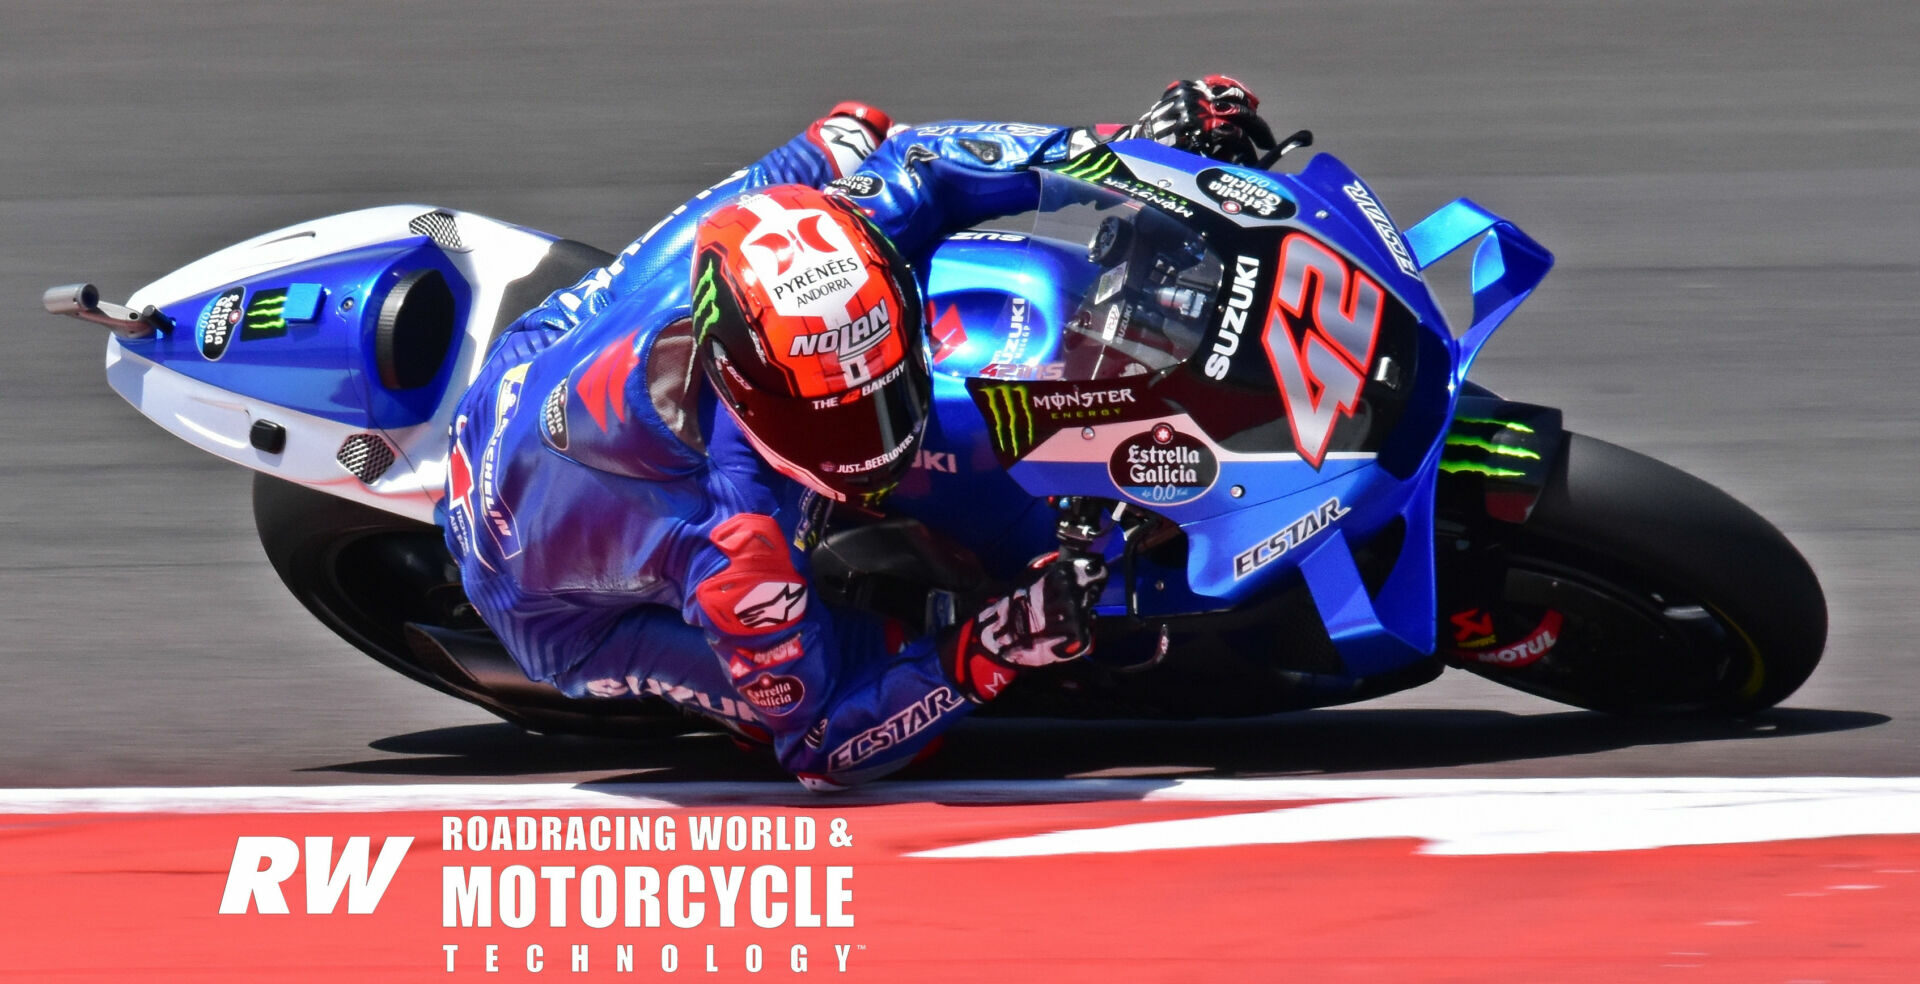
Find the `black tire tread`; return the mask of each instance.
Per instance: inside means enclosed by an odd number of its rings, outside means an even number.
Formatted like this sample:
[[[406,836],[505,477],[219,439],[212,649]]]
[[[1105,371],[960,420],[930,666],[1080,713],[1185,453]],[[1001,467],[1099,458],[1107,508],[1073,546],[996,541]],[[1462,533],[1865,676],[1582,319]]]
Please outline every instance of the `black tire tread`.
[[[1565,545],[1633,569],[1646,570],[1693,593],[1751,643],[1762,661],[1764,676],[1755,692],[1731,695],[1713,709],[1725,713],[1746,713],[1772,706],[1793,693],[1818,665],[1827,635],[1827,611],[1819,580],[1804,558],[1777,528],[1744,504],[1713,485],[1652,457],[1585,435],[1567,433],[1552,477],[1523,529],[1526,537]]]

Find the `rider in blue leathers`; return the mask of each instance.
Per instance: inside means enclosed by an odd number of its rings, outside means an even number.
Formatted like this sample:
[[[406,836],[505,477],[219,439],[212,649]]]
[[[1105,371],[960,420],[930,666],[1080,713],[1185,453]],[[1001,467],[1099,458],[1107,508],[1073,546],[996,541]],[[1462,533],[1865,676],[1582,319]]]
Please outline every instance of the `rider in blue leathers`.
[[[773,746],[782,764],[812,788],[835,789],[900,768],[955,719],[999,692],[1022,668],[1080,655],[1091,645],[1089,610],[1105,579],[1096,562],[1040,564],[1032,580],[944,633],[903,641],[876,617],[813,599],[805,551],[822,491],[843,499],[774,453],[703,387],[691,315],[710,298],[690,275],[705,221],[732,202],[757,202],[777,185],[823,189],[852,206],[909,262],[921,259],[948,232],[1033,207],[1037,185],[1027,168],[1064,160],[1097,141],[1090,131],[1019,123],[955,122],[897,128],[870,106],[844,104],[796,138],[683,205],[600,269],[526,313],[503,333],[456,411],[444,524],[470,599],[528,676],[575,696],[658,696]],[[1123,132],[1242,161],[1270,140],[1251,94],[1229,78],[1176,83],[1141,121]],[[900,319],[918,355],[919,311]],[[889,453],[911,462],[918,429]]]

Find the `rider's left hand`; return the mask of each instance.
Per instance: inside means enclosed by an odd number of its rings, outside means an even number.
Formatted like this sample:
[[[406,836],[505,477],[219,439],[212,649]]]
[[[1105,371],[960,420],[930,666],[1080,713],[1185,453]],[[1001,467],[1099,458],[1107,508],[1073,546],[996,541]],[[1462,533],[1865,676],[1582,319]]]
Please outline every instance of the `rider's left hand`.
[[[1248,165],[1256,163],[1263,152],[1276,145],[1269,125],[1258,115],[1259,99],[1239,81],[1227,75],[1213,74],[1196,81],[1182,80],[1170,84],[1156,103],[1123,135],[1153,139],[1157,142],[1229,163]]]

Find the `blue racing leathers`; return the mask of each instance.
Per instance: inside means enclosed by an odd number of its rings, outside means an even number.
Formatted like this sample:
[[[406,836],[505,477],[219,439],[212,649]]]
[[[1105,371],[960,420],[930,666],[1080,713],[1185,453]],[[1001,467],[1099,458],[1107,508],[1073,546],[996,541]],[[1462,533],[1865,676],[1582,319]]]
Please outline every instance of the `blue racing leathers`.
[[[826,605],[813,596],[803,544],[803,490],[765,465],[701,386],[689,328],[689,278],[695,229],[701,218],[732,197],[776,182],[827,186],[856,203],[911,262],[924,258],[943,235],[985,219],[1033,208],[1039,184],[1028,165],[1063,160],[1085,140],[1080,130],[1013,123],[943,123],[898,130],[849,174],[839,173],[849,140],[822,141],[822,123],[679,208],[613,260],[524,315],[503,334],[456,411],[444,513],[447,536],[472,602],[527,674],[575,696],[658,696],[772,743],[782,764],[809,785],[830,789],[899,768],[982,695],[949,677],[932,637],[888,644],[886,626],[872,616]]]

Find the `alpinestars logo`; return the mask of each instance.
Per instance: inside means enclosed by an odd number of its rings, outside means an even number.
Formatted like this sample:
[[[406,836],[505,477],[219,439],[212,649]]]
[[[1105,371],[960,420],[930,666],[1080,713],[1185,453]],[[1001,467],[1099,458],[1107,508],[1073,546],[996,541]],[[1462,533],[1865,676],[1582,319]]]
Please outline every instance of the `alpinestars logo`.
[[[754,629],[787,624],[803,615],[807,604],[807,590],[804,584],[792,582],[766,582],[757,586],[745,594],[732,611],[743,627]]]
[[[874,138],[859,121],[840,117],[830,117],[817,122],[812,129],[817,142],[831,157],[836,174],[843,175],[851,173],[875,150]]]

